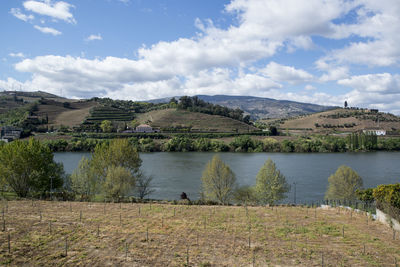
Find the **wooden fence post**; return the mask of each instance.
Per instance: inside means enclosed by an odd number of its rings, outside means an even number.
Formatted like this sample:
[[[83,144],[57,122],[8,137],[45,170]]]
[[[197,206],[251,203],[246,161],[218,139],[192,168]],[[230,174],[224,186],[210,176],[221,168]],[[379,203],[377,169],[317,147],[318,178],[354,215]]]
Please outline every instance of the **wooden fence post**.
[[[322,267],[324,267],[324,255],[322,251],[321,256],[321,263]]]
[[[65,239],[65,256],[69,255],[67,254],[68,250],[68,241],[66,236]]]
[[[8,234],[8,252],[10,255],[11,251],[11,237],[9,232]]]
[[[187,266],[189,266],[189,246],[187,246],[187,250],[186,253],[187,251],[186,256]]]
[[[127,260],[128,256],[128,242],[126,242],[125,245],[125,251],[126,255],[125,255]]]

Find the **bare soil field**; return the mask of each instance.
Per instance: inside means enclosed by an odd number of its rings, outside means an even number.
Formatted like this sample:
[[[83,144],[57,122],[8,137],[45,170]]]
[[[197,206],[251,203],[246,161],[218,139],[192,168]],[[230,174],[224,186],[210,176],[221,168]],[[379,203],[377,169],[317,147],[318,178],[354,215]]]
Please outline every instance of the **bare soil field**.
[[[400,262],[400,240],[397,234],[393,240],[393,233],[391,229],[371,219],[364,213],[352,212],[346,209],[333,208],[329,209],[300,207],[256,207],[196,206],[163,204],[99,203],[43,201],[11,201],[2,203],[3,217],[0,235],[0,265],[23,266],[395,266],[396,262]]]

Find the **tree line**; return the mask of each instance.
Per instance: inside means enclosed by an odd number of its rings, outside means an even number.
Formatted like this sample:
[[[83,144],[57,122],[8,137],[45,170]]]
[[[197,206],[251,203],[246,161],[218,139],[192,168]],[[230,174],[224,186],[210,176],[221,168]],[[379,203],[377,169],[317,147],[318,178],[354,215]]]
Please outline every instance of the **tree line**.
[[[378,138],[372,135],[353,134],[346,138],[331,136],[319,136],[299,137],[295,139],[278,140],[272,137],[255,138],[250,135],[216,134],[178,134],[171,137],[157,133],[155,134],[143,134],[132,137],[118,136],[125,137],[140,152],[177,152],[198,151],[221,152],[296,152],[304,153],[307,152],[333,152],[364,151],[373,151],[377,150],[388,151],[400,151],[400,138]],[[41,141],[46,145],[54,152],[73,151],[93,151],[98,144],[110,142],[111,135],[106,138],[96,138],[104,136],[93,136],[91,137],[77,137],[67,140],[47,140]],[[234,137],[229,143],[218,139],[223,137],[225,138]]]
[[[213,115],[218,115],[227,117],[247,123],[251,122],[250,121],[250,115],[243,116],[243,112],[240,108],[233,109],[219,105],[210,103],[205,101],[201,99],[196,96],[192,97],[188,96],[183,96],[179,98],[179,102],[174,98],[171,99],[170,102],[176,104],[177,108],[187,110],[194,112],[198,112]]]

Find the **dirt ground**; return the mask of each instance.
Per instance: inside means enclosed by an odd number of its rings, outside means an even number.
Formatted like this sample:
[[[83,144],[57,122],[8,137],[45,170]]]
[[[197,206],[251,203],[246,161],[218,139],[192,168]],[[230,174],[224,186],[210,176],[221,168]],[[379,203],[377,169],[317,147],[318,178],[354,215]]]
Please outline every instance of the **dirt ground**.
[[[391,229],[375,221],[365,214],[338,208],[327,209],[300,207],[248,207],[198,206],[159,204],[103,203],[32,201],[3,201],[1,205],[4,212],[0,227],[4,231],[0,232],[0,265],[25,266],[228,266],[393,266],[400,263],[400,232],[394,236]]]

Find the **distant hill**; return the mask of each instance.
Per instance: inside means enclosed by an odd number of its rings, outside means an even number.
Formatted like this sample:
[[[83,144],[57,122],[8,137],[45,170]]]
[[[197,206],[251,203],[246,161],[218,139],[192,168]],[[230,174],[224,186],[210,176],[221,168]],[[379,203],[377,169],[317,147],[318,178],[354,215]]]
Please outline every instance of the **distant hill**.
[[[249,96],[239,96],[217,95],[212,96],[208,95],[197,95],[197,97],[207,102],[231,108],[239,108],[245,112],[245,114],[249,114],[253,119],[276,118],[284,118],[313,113],[329,110],[335,108],[330,106],[325,106],[313,104],[297,102],[285,100],[278,100],[269,98],[265,98]],[[172,97],[157,99],[146,101],[152,103],[159,103],[168,102]],[[181,97],[177,96],[174,98],[178,99]]]
[[[65,102],[65,101],[72,102],[76,101],[78,100],[69,99],[62,97],[49,93],[41,91],[32,92],[16,91],[2,91],[4,92],[0,92],[0,97],[5,96],[12,97],[16,97],[26,102],[32,102],[42,98],[56,100],[56,101]]]
[[[308,132],[329,134],[337,132],[353,132],[371,128],[383,129],[389,132],[395,132],[400,130],[400,117],[387,113],[378,112],[373,110],[365,109],[348,109],[338,108],[333,110],[302,116],[296,117],[285,120],[276,120],[275,123],[277,125],[282,129],[287,129],[291,131]],[[265,122],[274,124],[273,120],[269,120]]]

